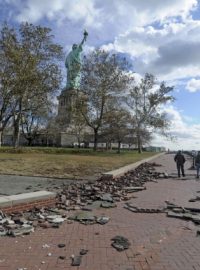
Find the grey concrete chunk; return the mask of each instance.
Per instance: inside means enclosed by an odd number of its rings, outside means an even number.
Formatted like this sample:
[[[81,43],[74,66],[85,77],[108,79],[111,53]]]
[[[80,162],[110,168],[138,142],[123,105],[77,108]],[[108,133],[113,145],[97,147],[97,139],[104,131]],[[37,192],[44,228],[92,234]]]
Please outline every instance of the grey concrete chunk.
[[[80,266],[82,257],[80,256],[74,256],[76,257],[72,258],[72,264],[70,265],[75,266]]]

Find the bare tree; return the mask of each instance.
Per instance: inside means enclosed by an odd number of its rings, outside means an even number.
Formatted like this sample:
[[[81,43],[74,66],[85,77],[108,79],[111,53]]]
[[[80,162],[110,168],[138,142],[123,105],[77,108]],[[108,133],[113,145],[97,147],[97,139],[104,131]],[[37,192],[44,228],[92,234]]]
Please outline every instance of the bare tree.
[[[130,113],[127,111],[121,108],[121,110],[118,106],[118,109],[116,109],[106,114],[106,116],[104,122],[102,133],[103,134],[105,139],[109,139],[109,141],[117,142],[118,144],[118,148],[117,152],[120,153],[121,148],[121,144],[124,140],[125,141],[126,136],[130,136],[131,120]]]
[[[82,79],[81,86],[82,98],[80,98],[80,105],[79,107],[87,125],[93,130],[94,138],[94,151],[96,151],[97,147],[99,131],[103,121],[104,117],[110,109],[109,103],[115,102],[116,97],[122,93],[126,88],[129,78],[126,71],[127,67],[127,63],[125,59],[122,60],[117,58],[115,54],[110,54],[107,52],[100,50],[95,50],[84,58],[82,70]]]
[[[160,111],[160,107],[165,104],[169,101],[173,101],[174,97],[171,94],[173,87],[166,86],[164,82],[161,82],[158,88],[155,78],[152,74],[147,73],[141,81],[139,85],[132,87],[130,93],[126,99],[126,103],[129,107],[134,117],[136,134],[138,148],[138,152],[141,153],[142,151],[142,135],[148,128],[160,130],[164,133],[170,123],[168,119],[166,114]]]

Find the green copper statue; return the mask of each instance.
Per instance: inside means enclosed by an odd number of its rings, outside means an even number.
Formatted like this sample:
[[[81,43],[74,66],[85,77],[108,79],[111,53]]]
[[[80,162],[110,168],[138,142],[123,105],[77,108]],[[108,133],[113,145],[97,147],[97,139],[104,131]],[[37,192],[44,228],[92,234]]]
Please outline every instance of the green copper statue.
[[[80,73],[81,67],[81,59],[80,55],[82,51],[82,46],[86,40],[88,35],[87,31],[84,31],[84,35],[83,39],[79,45],[77,44],[73,44],[72,49],[66,58],[65,65],[67,69],[67,83],[66,88],[69,89],[78,89],[80,88],[80,84],[81,72]]]

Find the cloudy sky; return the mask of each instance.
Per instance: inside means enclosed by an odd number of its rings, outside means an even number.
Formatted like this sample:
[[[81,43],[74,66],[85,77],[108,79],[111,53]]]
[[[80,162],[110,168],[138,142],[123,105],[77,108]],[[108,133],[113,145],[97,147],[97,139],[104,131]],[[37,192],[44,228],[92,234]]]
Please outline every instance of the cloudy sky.
[[[1,23],[5,21],[15,26],[21,22],[26,21],[50,27],[52,30],[56,41],[63,46],[66,55],[72,44],[81,41],[83,30],[86,29],[89,33],[87,44],[84,50],[89,50],[95,47],[100,47],[105,49],[117,51],[124,54],[131,60],[135,72],[142,76],[145,72],[153,73],[160,80],[164,80],[170,85],[174,85],[174,94],[176,101],[172,104],[168,104],[165,110],[167,111],[172,122],[171,133],[176,136],[176,140],[172,142],[157,136],[153,142],[153,145],[162,146],[172,149],[193,149],[200,150],[200,4],[198,0],[110,0],[104,1],[100,0],[0,0],[0,19]]]

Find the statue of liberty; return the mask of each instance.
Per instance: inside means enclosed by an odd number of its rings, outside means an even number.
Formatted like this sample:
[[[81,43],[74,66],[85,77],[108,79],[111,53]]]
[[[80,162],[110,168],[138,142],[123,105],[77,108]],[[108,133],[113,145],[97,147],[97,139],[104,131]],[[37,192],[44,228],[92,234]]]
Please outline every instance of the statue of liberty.
[[[73,44],[72,49],[72,51],[70,51],[66,58],[65,65],[67,69],[67,82],[66,89],[79,89],[80,87],[81,71],[81,59],[80,55],[82,51],[82,46],[86,40],[88,35],[87,31],[84,31],[84,35],[83,39],[79,45],[77,44]]]

